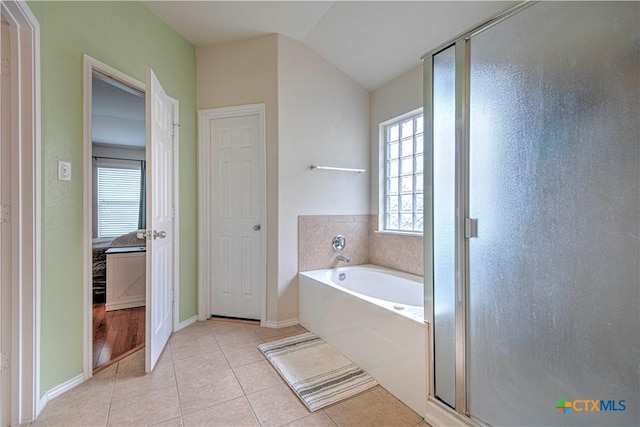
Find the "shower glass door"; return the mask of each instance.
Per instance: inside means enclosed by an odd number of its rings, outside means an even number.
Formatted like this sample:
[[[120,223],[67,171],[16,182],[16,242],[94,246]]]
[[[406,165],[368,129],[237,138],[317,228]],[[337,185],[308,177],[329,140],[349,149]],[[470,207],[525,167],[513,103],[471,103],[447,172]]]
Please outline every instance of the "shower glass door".
[[[434,352],[436,376],[435,387],[435,396],[451,407],[455,407],[455,363],[456,359],[455,324],[456,297],[455,292],[455,169],[456,124],[455,119],[455,46],[451,46],[433,57],[433,95],[434,99],[433,142],[433,156],[439,161],[433,165],[433,173],[434,191],[433,196],[434,252],[435,256],[433,261],[434,275],[434,300],[438,302],[434,307]]]
[[[450,106],[437,100],[437,92],[448,88],[446,79],[437,82],[439,54],[433,55],[433,223],[435,396],[462,413],[493,425],[638,425],[640,419],[640,120],[640,4],[636,2],[540,2],[524,8],[503,21],[464,37],[464,55],[456,55],[456,73],[465,73],[466,97],[456,97],[456,110],[468,101],[469,120],[465,131],[456,134],[466,141],[455,154],[454,166],[469,173],[457,176],[454,193],[462,195],[452,208],[450,145],[439,143],[438,121],[449,123]],[[451,255],[465,258],[457,275],[464,280],[463,304],[455,301]],[[454,240],[451,225],[457,211],[468,219],[464,238]],[[452,309],[465,317],[463,335],[451,333]],[[452,369],[451,349],[466,362]],[[464,387],[462,405],[451,401],[453,384],[456,398]],[[579,403],[586,400],[601,402],[595,405]]]
[[[470,137],[469,216],[478,219],[478,237],[469,240],[468,409],[471,414],[496,425],[534,424],[617,425],[638,422],[639,276],[640,178],[640,130],[639,3],[551,2],[537,4],[470,39]],[[562,415],[554,408],[560,398],[570,401],[581,399],[627,400],[634,410],[585,412]]]

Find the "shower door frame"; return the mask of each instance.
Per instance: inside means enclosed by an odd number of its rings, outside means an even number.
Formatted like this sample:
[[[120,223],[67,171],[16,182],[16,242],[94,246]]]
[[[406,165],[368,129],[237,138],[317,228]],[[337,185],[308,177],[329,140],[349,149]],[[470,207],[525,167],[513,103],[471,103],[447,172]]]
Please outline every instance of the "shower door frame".
[[[473,37],[533,5],[539,1],[520,2],[422,56],[424,84],[425,169],[424,182],[425,193],[430,196],[425,199],[425,224],[431,224],[424,230],[425,244],[424,258],[425,300],[433,300],[434,282],[433,183],[434,139],[433,70],[434,56],[449,48],[455,47],[455,149],[456,153],[455,168],[455,282],[455,407],[451,407],[435,397],[435,349],[434,330],[436,326],[433,318],[425,320],[431,323],[429,338],[429,394],[427,404],[427,416],[433,409],[437,414],[434,420],[453,422],[456,421],[486,426],[486,422],[471,415],[467,406],[467,333],[468,301],[470,277],[469,258],[469,239],[473,238],[471,219],[469,215],[469,165],[470,129],[469,123],[470,101],[470,42]]]

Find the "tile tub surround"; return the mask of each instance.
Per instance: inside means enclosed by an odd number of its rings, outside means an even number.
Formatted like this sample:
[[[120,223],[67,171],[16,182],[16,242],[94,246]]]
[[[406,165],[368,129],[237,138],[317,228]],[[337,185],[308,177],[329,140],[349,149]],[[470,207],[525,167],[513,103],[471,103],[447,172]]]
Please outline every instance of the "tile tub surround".
[[[332,249],[331,242],[335,235],[342,234],[347,239],[347,247],[340,253],[352,259],[348,265],[373,264],[417,275],[423,276],[423,236],[386,233],[378,233],[378,215],[319,215],[317,216],[299,216],[298,222],[299,230],[298,237],[299,241],[298,256],[299,271],[307,271],[330,268],[347,265],[346,263],[336,261],[337,252]]]
[[[421,417],[380,386],[311,414],[297,398],[257,349],[257,344],[307,332],[299,325],[278,329],[263,328],[259,326],[210,320],[196,323],[177,333],[173,334],[154,371],[149,374],[144,374],[144,351],[137,352],[97,374],[93,378],[49,402],[37,420],[32,422],[30,426],[125,426],[132,425],[201,426],[340,426],[369,425],[411,427],[428,427]]]
[[[370,226],[370,262],[373,264],[413,274],[420,276],[424,276],[424,263],[423,258],[424,248],[423,244],[424,240],[422,235],[411,235],[387,233],[381,233],[377,232],[379,225],[377,215],[371,215]]]
[[[299,271],[306,271],[337,267],[349,264],[336,260],[336,255],[341,254],[351,259],[349,265],[369,264],[369,231],[370,215],[315,215],[313,216],[298,216],[298,223],[298,263]],[[335,252],[332,246],[332,239],[339,234],[346,238],[346,246],[343,251]]]

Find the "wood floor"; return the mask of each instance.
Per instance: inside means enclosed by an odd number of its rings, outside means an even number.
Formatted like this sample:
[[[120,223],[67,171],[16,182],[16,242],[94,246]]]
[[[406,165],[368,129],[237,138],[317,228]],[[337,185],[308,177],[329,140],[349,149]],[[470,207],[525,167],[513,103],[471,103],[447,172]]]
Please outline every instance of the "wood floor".
[[[117,310],[107,312],[104,304],[93,304],[93,367],[94,371],[102,369],[112,364],[143,347],[145,342],[145,307]]]

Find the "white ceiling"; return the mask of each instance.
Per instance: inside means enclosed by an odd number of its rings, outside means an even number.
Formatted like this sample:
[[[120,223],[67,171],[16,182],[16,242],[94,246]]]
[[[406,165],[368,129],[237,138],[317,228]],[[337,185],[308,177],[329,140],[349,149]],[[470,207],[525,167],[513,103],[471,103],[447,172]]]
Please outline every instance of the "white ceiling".
[[[145,6],[195,46],[204,46],[235,41],[276,33],[301,41],[369,90],[374,90],[419,65],[423,54],[512,5],[510,1],[263,1],[142,1]]]

